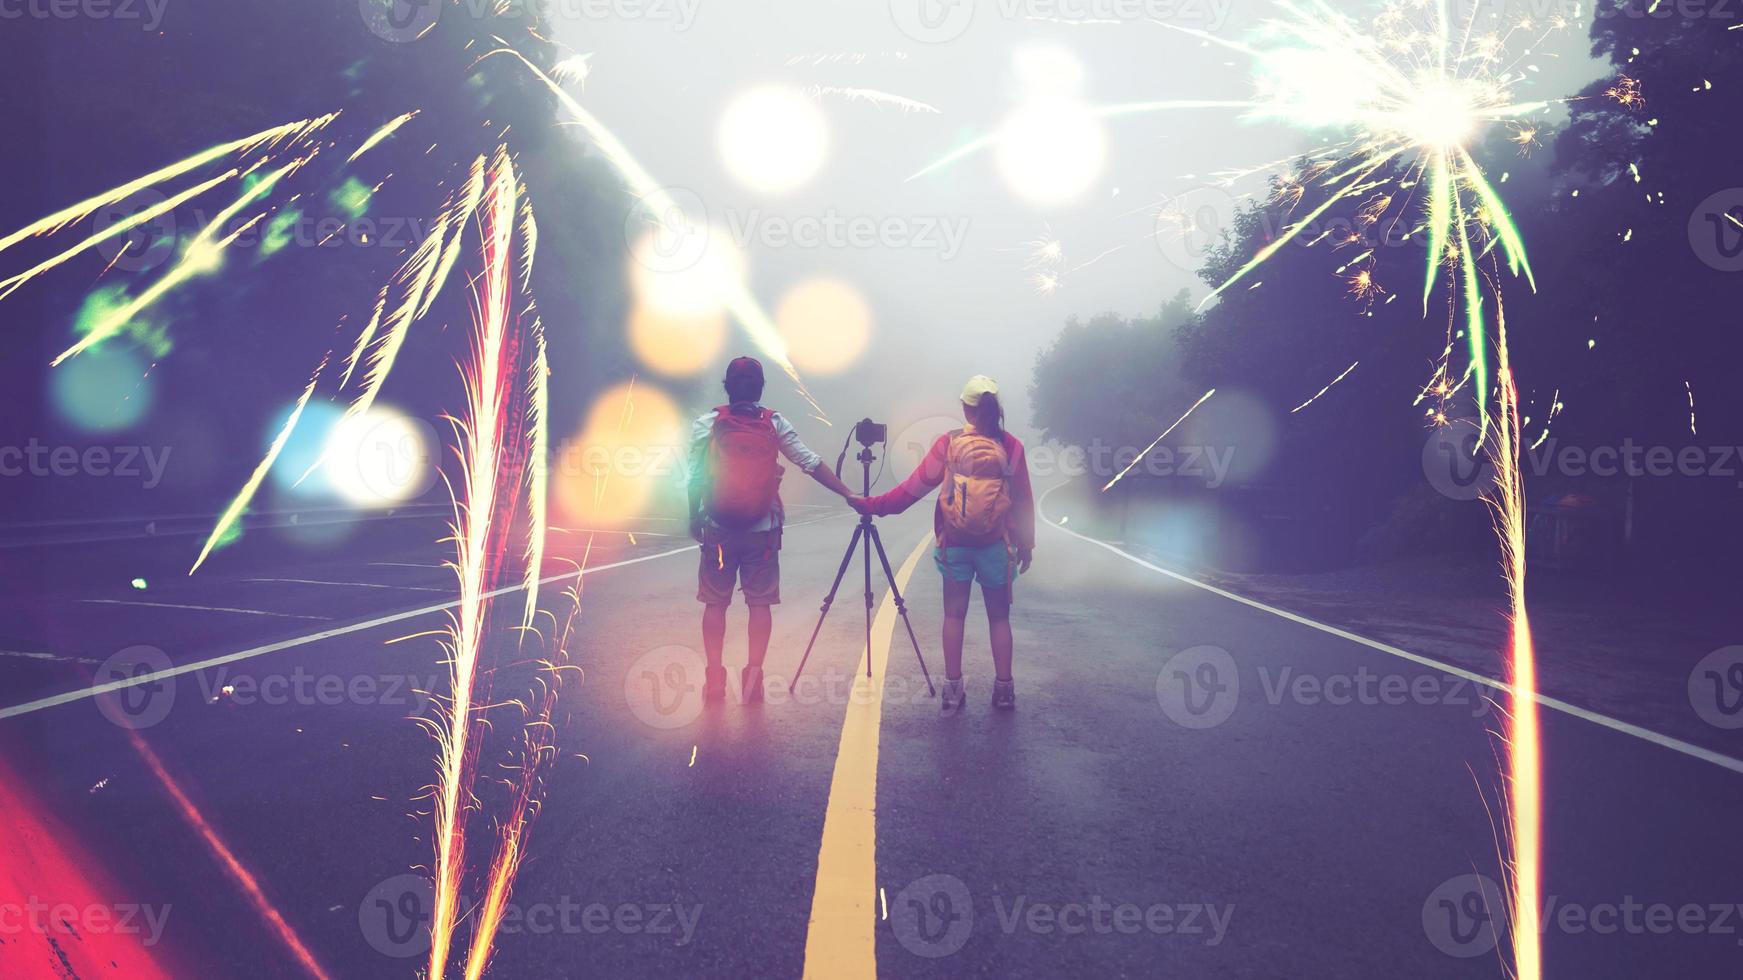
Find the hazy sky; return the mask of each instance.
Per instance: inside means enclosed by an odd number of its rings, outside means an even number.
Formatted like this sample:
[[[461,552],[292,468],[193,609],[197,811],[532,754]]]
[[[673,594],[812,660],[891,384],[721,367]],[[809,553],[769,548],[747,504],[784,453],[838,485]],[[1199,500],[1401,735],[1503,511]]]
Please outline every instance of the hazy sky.
[[[750,284],[768,309],[794,284],[821,274],[845,279],[862,291],[875,319],[871,347],[847,374],[807,378],[836,420],[870,414],[894,419],[953,410],[953,393],[968,374],[985,371],[1003,381],[1015,430],[1029,427],[1026,391],[1034,357],[1071,315],[1148,313],[1181,287],[1202,293],[1191,248],[1157,244],[1156,212],[1177,194],[1218,211],[1232,210],[1233,198],[1204,190],[1212,174],[1277,161],[1315,144],[1315,137],[1286,125],[1243,121],[1237,109],[1202,109],[1105,119],[1105,161],[1080,190],[1055,203],[1030,200],[1013,190],[993,153],[978,154],[915,181],[906,177],[965,141],[995,130],[1019,104],[1052,93],[1095,105],[1166,99],[1240,100],[1253,94],[1254,68],[1244,55],[1144,20],[1147,15],[1230,39],[1243,39],[1274,9],[1259,0],[980,0],[858,0],[552,0],[557,40],[592,56],[581,99],[668,187],[677,188],[745,247]],[[763,85],[871,89],[927,103],[939,112],[909,111],[825,92],[815,96],[827,128],[827,148],[813,177],[785,193],[757,190],[729,172],[718,142],[721,120],[736,96]],[[1588,58],[1587,21],[1572,26],[1522,62],[1537,67],[1521,96],[1547,99],[1572,93],[1603,70]],[[1059,289],[1044,295],[1030,282],[1029,243],[1047,238],[1061,242]],[[1557,0],[1509,0],[1508,14],[1554,13]],[[848,240],[849,230],[884,227],[872,245]],[[1067,157],[1095,135],[1062,133]],[[1343,2],[1338,8],[1365,19],[1378,7]],[[807,229],[824,236],[817,244],[784,241]],[[1264,185],[1254,178],[1236,187],[1236,195]],[[736,330],[728,348],[751,346]],[[792,397],[772,386],[771,402]]]

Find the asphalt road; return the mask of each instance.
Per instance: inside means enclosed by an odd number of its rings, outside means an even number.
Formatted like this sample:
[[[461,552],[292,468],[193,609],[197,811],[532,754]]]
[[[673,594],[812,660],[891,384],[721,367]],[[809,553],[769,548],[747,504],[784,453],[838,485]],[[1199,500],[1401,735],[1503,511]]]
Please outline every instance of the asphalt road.
[[[574,654],[586,677],[564,686],[555,753],[491,976],[542,978],[609,976],[841,976],[1502,977],[1485,881],[1499,882],[1496,714],[1482,686],[1187,583],[1058,527],[1043,529],[1035,567],[1016,590],[1018,711],[993,713],[983,620],[971,613],[967,711],[941,719],[880,582],[870,660],[883,685],[862,682],[864,611],[855,564],[796,694],[783,695],[852,527],[850,515],[805,509],[787,533],[766,704],[701,706],[694,550],[665,523],[596,538]],[[0,923],[0,976],[308,976],[239,881],[247,877],[327,975],[362,978],[421,976],[432,740],[416,721],[447,682],[435,636],[453,592],[431,511],[358,524],[262,518],[261,545],[231,548],[189,580],[178,525],[38,528],[0,548],[0,811],[16,832],[0,849],[14,901],[70,902],[81,921],[52,935]],[[1734,845],[1743,774],[1717,761],[1557,710],[1544,710],[1547,977],[1737,977],[1743,962],[1743,857]],[[924,551],[929,517],[922,508],[881,525],[933,675],[940,674],[938,580]],[[493,696],[511,698],[534,676],[526,642],[499,630],[488,652]],[[113,680],[116,655],[156,673],[114,695],[91,697],[93,681]],[[487,778],[473,822],[483,856],[504,797]],[[492,736],[480,767],[495,779],[514,742]],[[743,608],[734,607],[727,662],[743,662]],[[578,533],[558,540],[548,576],[585,545]],[[519,731],[513,707],[494,712],[494,733]],[[90,912],[130,913],[127,929]]]

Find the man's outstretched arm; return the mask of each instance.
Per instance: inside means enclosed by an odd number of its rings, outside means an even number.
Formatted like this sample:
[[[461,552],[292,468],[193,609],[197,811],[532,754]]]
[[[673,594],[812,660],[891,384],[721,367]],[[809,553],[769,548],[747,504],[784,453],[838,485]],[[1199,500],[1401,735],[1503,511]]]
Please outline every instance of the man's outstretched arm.
[[[850,497],[854,494],[824,462],[822,458],[803,443],[796,431],[784,417],[776,413],[773,419],[782,454],[794,465],[824,487],[844,498]]]

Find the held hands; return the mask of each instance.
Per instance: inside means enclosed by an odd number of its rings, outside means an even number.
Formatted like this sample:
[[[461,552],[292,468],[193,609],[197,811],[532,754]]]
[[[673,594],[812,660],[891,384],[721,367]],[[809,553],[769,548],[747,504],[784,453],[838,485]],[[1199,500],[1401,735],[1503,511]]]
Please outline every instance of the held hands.
[[[846,502],[853,510],[862,515],[869,514],[870,503],[866,497],[850,494],[844,498]]]

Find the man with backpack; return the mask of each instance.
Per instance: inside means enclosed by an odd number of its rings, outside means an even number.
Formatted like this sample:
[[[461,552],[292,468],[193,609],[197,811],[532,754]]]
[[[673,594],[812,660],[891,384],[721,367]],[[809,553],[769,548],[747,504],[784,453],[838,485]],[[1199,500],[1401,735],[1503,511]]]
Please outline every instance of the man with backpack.
[[[735,585],[741,588],[750,613],[748,663],[741,675],[743,698],[747,703],[763,700],[762,670],[772,630],[772,605],[779,603],[779,554],[784,513],[778,493],[782,470],[777,459],[782,456],[827,489],[845,498],[853,493],[803,442],[785,417],[761,405],[765,377],[761,363],[753,357],[737,357],[727,367],[724,383],[729,402],[700,416],[693,425],[688,489],[691,536],[701,544],[698,598],[704,605],[702,632],[707,663],[703,691],[704,703],[724,701],[726,676],[723,660],[726,614]]]

